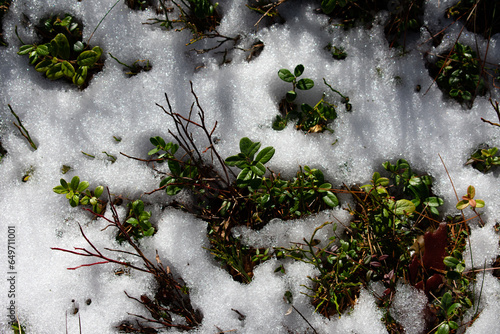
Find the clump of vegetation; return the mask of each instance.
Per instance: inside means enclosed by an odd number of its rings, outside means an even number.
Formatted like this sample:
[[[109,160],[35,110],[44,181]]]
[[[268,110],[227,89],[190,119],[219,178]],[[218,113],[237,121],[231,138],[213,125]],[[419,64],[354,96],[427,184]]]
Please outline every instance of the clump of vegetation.
[[[131,9],[136,10],[140,10],[142,11],[149,7],[150,7],[153,5],[151,0],[125,0],[126,5]]]
[[[301,104],[300,111],[295,103],[297,96],[297,89],[302,90],[309,90],[314,87],[314,80],[307,78],[297,79],[304,73],[304,66],[300,64],[295,67],[293,74],[289,69],[282,69],[277,72],[280,79],[286,82],[292,83],[292,90],[288,91],[282,100],[279,107],[280,113],[273,122],[273,129],[278,130],[283,130],[291,120],[296,120],[296,128],[308,133],[322,132],[325,130],[333,131],[328,128],[328,123],[336,119],[337,115],[334,105],[325,100],[325,93],[321,99],[314,107],[305,103]],[[349,102],[349,98],[334,89],[324,80],[325,84],[329,87],[331,91],[340,95],[347,111],[350,111],[352,107]]]
[[[0,46],[5,46],[7,45],[4,40],[3,37],[3,17],[7,12],[9,9],[11,2],[11,0],[0,0]]]
[[[481,63],[476,54],[469,46],[461,44],[457,42],[450,53],[446,57],[442,57],[433,67],[431,64],[430,72],[435,78],[439,88],[444,92],[459,102],[471,108],[473,101],[476,96],[480,96],[486,94],[486,84],[481,74],[482,72]]]
[[[171,0],[174,8],[168,8],[164,0],[160,0],[160,3],[165,19],[154,18],[149,20],[151,24],[159,24],[168,29],[175,28],[175,26],[180,25],[179,31],[186,29],[189,29],[193,33],[193,38],[189,44],[191,44],[201,39],[221,36],[216,33],[211,35],[210,32],[216,32],[216,28],[220,22],[221,17],[217,10],[218,3],[213,3],[209,0],[181,0],[179,1]],[[175,9],[179,16],[175,19],[170,19],[169,14]]]
[[[82,41],[81,25],[71,14],[66,14],[64,17],[54,16],[43,21],[43,25],[37,29],[42,39],[41,43],[27,44],[20,40],[23,44],[18,51],[18,55],[28,55],[30,64],[35,66],[36,71],[43,73],[49,79],[54,80],[65,78],[81,88],[85,87],[88,83],[93,74],[102,69],[103,63],[99,61],[103,51],[98,45],[92,48],[86,43]]]
[[[331,52],[332,57],[337,60],[343,60],[347,58],[347,54],[345,51],[344,47],[340,46],[341,47],[334,46],[330,43],[324,48],[328,51]]]
[[[418,32],[423,20],[423,16],[424,0],[400,0],[396,1],[368,0],[321,0],[321,11],[335,19],[340,19],[340,25],[347,29],[353,27],[357,24],[361,24],[367,26],[371,26],[376,13],[383,10],[388,11],[390,15],[389,19],[385,24],[385,34],[391,46],[405,46],[408,32]]]
[[[466,163],[467,165],[470,164],[474,169],[478,170],[483,173],[487,173],[491,168],[495,166],[500,165],[500,157],[497,156],[498,148],[496,147],[492,147],[490,148],[478,149],[473,153]]]
[[[337,223],[327,222],[316,228],[311,237],[291,248],[285,248],[278,250],[288,258],[312,264],[319,270],[319,276],[310,277],[314,285],[307,291],[317,311],[327,317],[344,312],[355,304],[361,287],[366,287],[369,282],[380,282],[386,289],[381,296],[377,296],[380,305],[385,311],[390,308],[397,281],[403,281],[425,291],[429,300],[428,309],[433,315],[426,331],[437,329],[439,333],[450,333],[459,326],[467,310],[472,304],[474,290],[469,287],[475,275],[464,272],[465,265],[461,255],[465,249],[469,229],[465,220],[448,219],[449,223],[439,223],[437,209],[444,201],[432,194],[432,179],[428,176],[415,174],[406,160],[401,159],[394,165],[387,161],[383,166],[390,174],[390,178],[383,177],[376,171],[370,183],[350,191],[357,205],[349,210],[354,219],[345,229],[344,236],[337,233]],[[399,324],[387,313],[384,320],[390,333],[398,333]],[[331,226],[333,235],[326,242],[316,239],[317,232]],[[468,205],[475,194],[468,194]],[[461,209],[466,205],[461,202],[456,206]]]
[[[151,212],[145,211],[144,208],[144,202],[141,200],[135,200],[135,201],[128,203],[129,213],[123,226],[126,232],[136,240],[140,239],[147,236],[152,236],[155,232],[155,228],[151,224],[149,220],[151,217]],[[126,240],[126,236],[120,231],[117,236],[118,241],[122,242]]]
[[[446,15],[462,22],[469,31],[483,35],[483,37],[488,39],[492,36],[500,31],[500,18],[499,14],[500,8],[500,4],[496,1],[461,0],[446,10]]]

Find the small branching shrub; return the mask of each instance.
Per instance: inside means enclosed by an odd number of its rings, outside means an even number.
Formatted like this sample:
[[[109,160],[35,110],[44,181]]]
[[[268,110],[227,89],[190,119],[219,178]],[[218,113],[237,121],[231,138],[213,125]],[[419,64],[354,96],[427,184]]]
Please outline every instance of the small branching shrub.
[[[88,82],[94,73],[103,68],[103,63],[99,62],[103,51],[98,45],[92,48],[86,43],[82,42],[82,34],[80,24],[76,21],[72,15],[67,14],[64,18],[58,16],[54,16],[44,21],[42,26],[39,30],[42,37],[42,43],[27,44],[23,43],[18,52],[19,55],[28,55],[30,64],[35,66],[36,71],[43,73],[49,79],[54,80],[65,78],[80,87],[84,87]]]

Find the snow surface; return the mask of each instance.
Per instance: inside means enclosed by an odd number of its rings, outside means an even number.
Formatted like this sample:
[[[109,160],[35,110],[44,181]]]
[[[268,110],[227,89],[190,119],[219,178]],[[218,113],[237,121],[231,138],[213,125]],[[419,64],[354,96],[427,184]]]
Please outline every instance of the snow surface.
[[[71,271],[65,269],[86,263],[84,258],[49,249],[87,246],[77,227],[79,222],[97,248],[120,248],[111,229],[100,231],[107,224],[101,220],[91,221],[87,213],[70,207],[64,197],[51,192],[61,177],[68,179],[76,175],[94,185],[108,185],[114,194],[147,200],[159,233],[141,243],[152,260],[156,251],[190,287],[193,306],[203,312],[203,323],[196,333],[215,333],[220,330],[241,333],[303,333],[312,331],[296,311],[288,314],[289,306],[282,297],[288,289],[294,294],[294,305],[320,333],[386,333],[371,292],[363,290],[354,309],[340,318],[328,320],[315,312],[304,292],[314,268],[302,263],[289,264],[285,275],[275,274],[276,260],[269,260],[255,269],[255,278],[248,286],[236,282],[218,266],[207,250],[206,222],[179,211],[161,208],[172,200],[164,194],[142,195],[158,186],[159,180],[145,163],[119,156],[119,152],[144,159],[151,148],[149,137],[159,135],[167,139],[174,124],[154,103],[166,105],[163,93],[167,93],[175,111],[186,114],[193,100],[188,87],[191,80],[206,114],[208,125],[218,124],[215,134],[220,140],[217,147],[223,158],[237,153],[239,138],[247,137],[275,147],[277,153],[267,166],[291,177],[302,164],[321,169],[335,186],[367,183],[383,161],[406,158],[416,169],[434,176],[434,191],[445,200],[445,213],[455,213],[456,196],[438,154],[442,156],[459,194],[465,194],[469,184],[475,185],[477,197],[487,202],[483,211],[486,224],[481,230],[474,221],[471,242],[474,263],[480,266],[499,255],[498,236],[492,227],[500,220],[499,173],[482,174],[463,163],[479,144],[498,145],[499,130],[481,121],[481,117],[495,121],[495,114],[486,97],[478,97],[470,111],[445,97],[432,82],[423,59],[423,52],[436,53],[446,49],[456,40],[461,27],[458,23],[448,28],[440,46],[434,47],[425,42],[430,35],[423,29],[418,40],[410,41],[405,55],[389,47],[383,33],[383,12],[369,31],[361,27],[345,30],[328,25],[328,18],[315,12],[320,1],[290,1],[279,8],[286,24],[254,27],[260,16],[247,9],[245,1],[219,0],[223,17],[219,33],[233,36],[240,33],[245,48],[258,39],[266,45],[260,56],[247,63],[245,53],[236,49],[227,53],[232,62],[220,66],[222,55],[214,53],[196,54],[185,43],[190,39],[189,31],[175,32],[142,23],[155,16],[154,10],[132,11],[121,0],[98,29],[91,42],[127,63],[148,58],[154,69],[127,79],[120,65],[108,56],[103,69],[83,92],[62,82],[50,82],[28,65],[27,59],[16,54],[20,44],[14,33],[14,25],[24,41],[34,41],[33,23],[50,14],[69,12],[82,19],[86,39],[115,0],[16,0],[4,21],[4,34],[9,45],[0,51],[0,136],[7,153],[0,164],[0,244],[7,245],[7,226],[16,226],[17,312],[28,333],[79,333],[78,317],[71,312],[77,305],[83,333],[116,333],[114,326],[131,317],[126,313],[145,314],[138,303],[126,297],[124,290],[131,295],[152,294],[154,283],[151,276],[132,270],[129,275],[116,276],[112,265],[93,266]],[[305,135],[289,126],[279,133],[270,127],[279,101],[289,86],[277,77],[278,69],[291,68],[304,63],[305,75],[317,83],[313,90],[299,93],[300,102],[315,103],[324,91],[339,107],[339,116],[333,125],[335,133]],[[283,245],[300,240],[325,221],[335,218],[347,223],[349,216],[340,208],[319,215],[290,222],[271,221],[261,232],[238,230],[248,243],[263,246]],[[393,313],[410,334],[422,332],[422,296],[412,288],[399,285]],[[498,327],[497,316],[500,308],[499,281],[487,272],[480,307],[482,313],[467,333],[484,333]],[[443,27],[452,22],[444,18],[444,10],[456,1],[431,0],[426,2],[425,23],[432,27]],[[39,146],[34,152],[12,124],[7,104],[11,105]],[[345,113],[338,97],[328,93],[322,78],[351,99],[353,112]],[[487,42],[465,30],[459,40],[485,52]],[[349,56],[343,61],[334,60],[324,48],[328,43],[344,47]],[[488,62],[500,63],[498,34],[489,41]],[[9,333],[6,306],[0,310],[0,331]],[[0,294],[6,301],[7,281],[1,279]],[[28,183],[20,180],[29,168],[34,172]],[[110,163],[102,151],[118,156],[116,163]],[[6,256],[2,255],[1,272],[8,272]],[[212,40],[193,45],[197,48],[212,46]],[[62,165],[72,166],[69,174],[61,175]],[[83,155],[82,151],[98,156],[93,160]],[[241,321],[233,308],[247,317]],[[203,145],[202,135],[194,137]],[[118,144],[112,136],[123,138]]]

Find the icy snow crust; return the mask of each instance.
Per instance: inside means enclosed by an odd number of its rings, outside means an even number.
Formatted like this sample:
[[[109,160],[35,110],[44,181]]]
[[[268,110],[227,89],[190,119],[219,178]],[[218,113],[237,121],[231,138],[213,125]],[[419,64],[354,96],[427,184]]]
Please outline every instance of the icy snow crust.
[[[488,263],[499,253],[498,238],[493,228],[500,211],[498,173],[482,174],[463,164],[479,144],[498,145],[498,129],[481,122],[480,117],[494,120],[495,115],[486,97],[477,98],[471,111],[443,97],[424,67],[423,52],[440,52],[456,40],[460,26],[450,27],[441,45],[434,49],[422,43],[430,37],[425,31],[407,47],[410,52],[403,56],[389,46],[377,21],[371,30],[356,28],[346,31],[328,25],[327,18],[314,12],[320,2],[288,2],[279,9],[287,23],[254,30],[253,25],[260,17],[245,7],[246,1],[219,1],[223,17],[219,32],[232,36],[240,34],[248,46],[259,38],[266,45],[259,57],[247,63],[244,52],[230,52],[231,62],[220,67],[222,56],[213,53],[197,55],[184,45],[190,38],[189,31],[175,32],[141,24],[156,15],[152,10],[132,11],[121,1],[101,25],[91,41],[128,64],[138,59],[149,59],[154,69],[127,79],[120,66],[108,56],[103,71],[93,78],[89,87],[82,92],[61,82],[49,82],[27,64],[27,59],[16,54],[20,44],[13,31],[15,24],[23,41],[34,41],[33,27],[21,22],[24,13],[32,23],[52,13],[70,12],[83,20],[86,39],[114,1],[18,0],[13,2],[3,28],[9,45],[0,52],[1,140],[8,153],[0,165],[0,244],[6,245],[7,226],[16,226],[17,312],[28,333],[79,333],[78,318],[71,310],[78,306],[83,333],[113,333],[120,322],[131,317],[127,313],[146,315],[138,303],[126,297],[123,291],[137,297],[154,289],[152,277],[139,272],[116,276],[111,265],[92,266],[73,271],[65,270],[87,262],[85,258],[50,250],[50,247],[88,247],[78,230],[78,222],[97,248],[128,249],[115,243],[113,229],[101,230],[107,224],[101,220],[91,221],[85,211],[70,208],[64,197],[51,192],[61,177],[62,164],[73,167],[65,178],[76,176],[95,185],[109,186],[112,193],[148,201],[159,233],[140,242],[152,260],[155,253],[188,283],[193,306],[203,312],[203,324],[195,333],[213,333],[230,329],[240,333],[310,333],[310,328],[295,311],[288,315],[289,306],[282,297],[288,289],[294,294],[294,305],[320,333],[386,333],[371,291],[363,290],[354,309],[341,317],[328,320],[314,312],[302,285],[311,285],[306,276],[316,274],[313,267],[300,263],[288,264],[286,275],[275,275],[276,259],[258,266],[252,284],[238,284],[209,256],[206,223],[185,213],[159,207],[171,201],[165,194],[142,195],[158,186],[159,180],[144,163],[120,156],[118,152],[145,159],[150,148],[149,137],[159,135],[170,140],[168,131],[174,124],[154,103],[166,105],[163,93],[167,93],[175,111],[186,115],[193,100],[188,88],[191,80],[211,126],[218,120],[216,135],[220,140],[217,148],[224,158],[237,152],[239,139],[245,136],[276,148],[276,155],[267,165],[286,176],[293,176],[300,164],[320,168],[335,186],[367,183],[383,161],[405,158],[419,171],[430,173],[435,179],[434,191],[446,201],[445,212],[454,213],[455,194],[438,155],[442,155],[459,194],[465,194],[468,185],[475,185],[477,197],[486,201],[484,212],[486,228],[473,228],[471,240],[474,264]],[[347,113],[340,107],[333,133],[305,135],[289,126],[279,133],[271,128],[279,100],[290,87],[276,76],[280,68],[292,69],[298,64],[305,64],[305,75],[317,84],[310,92],[299,92],[299,102],[315,103],[326,90],[322,78],[351,99],[354,111]],[[349,217],[341,208],[292,222],[273,221],[260,232],[239,230],[246,242],[261,246],[284,245],[310,235],[316,226],[335,218],[348,223]],[[422,332],[423,297],[411,287],[400,285],[394,305],[394,314],[409,334]],[[480,307],[483,313],[467,333],[483,333],[496,327],[500,301],[498,281],[487,272]],[[425,19],[427,25],[447,26],[443,12],[453,1],[429,1],[426,6]],[[34,152],[16,130],[6,104],[11,104],[38,145]],[[329,43],[346,48],[347,59],[337,62],[323,48]],[[488,62],[499,63],[498,35],[490,41]],[[0,313],[0,331],[8,332],[6,308],[2,305]],[[21,183],[21,178],[31,167],[34,171],[29,183]],[[476,42],[466,30],[459,40],[471,44]],[[101,151],[119,156],[112,165]],[[483,55],[487,42],[478,38],[479,47]],[[2,301],[7,287],[5,279],[1,280]],[[331,100],[342,106],[338,97],[327,92]],[[210,41],[193,45],[198,48],[210,46]],[[2,260],[0,267],[7,273],[7,259]],[[242,322],[232,308],[247,316]],[[89,160],[81,151],[98,156]],[[201,146],[205,139],[195,136]],[[112,136],[123,138],[118,144]]]

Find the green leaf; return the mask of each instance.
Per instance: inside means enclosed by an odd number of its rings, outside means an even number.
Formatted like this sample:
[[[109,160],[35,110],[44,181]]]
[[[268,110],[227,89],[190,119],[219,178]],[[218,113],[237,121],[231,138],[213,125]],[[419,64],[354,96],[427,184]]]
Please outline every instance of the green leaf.
[[[70,189],[74,191],[76,191],[78,188],[78,186],[80,182],[80,180],[78,176],[74,176],[71,181],[70,185]]]
[[[413,213],[416,209],[415,205],[411,201],[404,199],[400,199],[402,200],[398,200],[395,204],[395,208],[394,213],[397,215],[409,214]]]
[[[467,200],[462,200],[460,201],[456,204],[456,208],[459,210],[463,210],[464,209],[468,206],[469,206],[469,201]]]
[[[449,327],[452,329],[458,329],[459,326],[458,325],[455,321],[448,321]]]
[[[85,181],[84,181],[82,182],[78,185],[77,191],[79,192],[82,192],[89,187],[89,182]]]
[[[262,163],[258,162],[256,163],[258,164],[250,166],[251,171],[255,174],[259,176],[263,176],[265,174],[266,170],[265,166]]]
[[[24,55],[28,54],[33,51],[36,47],[35,45],[24,45],[20,47],[18,52],[16,53],[19,55]]]
[[[237,178],[237,182],[244,182],[249,180],[251,176],[251,169],[249,168],[244,168],[239,174]]]
[[[449,267],[454,268],[458,265],[460,261],[454,257],[448,256],[446,257],[445,257],[443,261],[445,265]]]
[[[446,323],[444,323],[440,325],[436,333],[437,334],[449,334],[450,328],[448,324]]]
[[[60,181],[61,186],[64,187],[64,188],[69,190],[69,186],[68,183],[65,181],[66,180],[61,178]]]
[[[181,173],[182,172],[181,167],[178,161],[172,160],[168,160],[168,165],[170,170],[175,176],[179,176]]]
[[[318,188],[318,192],[321,193],[326,192],[333,187],[332,186],[330,183],[323,183],[325,184],[321,184]]]
[[[51,60],[45,59],[47,60],[43,60],[35,66],[35,70],[42,73],[46,72],[53,66],[53,62]]]
[[[275,150],[273,147],[269,146],[261,150],[257,155],[255,159],[256,162],[259,162],[263,164],[267,163],[270,159],[274,156]]]
[[[87,205],[89,202],[89,198],[88,196],[84,196],[80,201],[81,204],[83,205]]]
[[[62,64],[60,63],[56,63],[58,64],[55,64],[49,68],[48,69],[45,74],[50,80],[56,80],[64,76],[64,74],[62,71]]]
[[[471,184],[467,189],[467,194],[469,198],[474,198],[475,196],[475,189]]]
[[[477,208],[481,208],[485,206],[485,202],[482,200],[478,199],[477,201],[476,199],[476,206]]]
[[[79,196],[77,195],[73,195],[75,196],[72,196],[69,200],[70,205],[73,207],[74,207],[78,206],[79,202]]]
[[[155,231],[154,227],[150,227],[149,229],[143,232],[144,237],[145,236],[149,236],[153,235]]]
[[[310,79],[300,79],[297,83],[297,88],[301,90],[307,90],[311,89],[314,85],[314,81]]]
[[[61,69],[64,75],[65,76],[69,78],[73,78],[75,71],[74,67],[67,61],[63,61],[61,67]]]
[[[37,55],[43,57],[49,55],[49,49],[48,45],[44,44],[43,45],[39,45],[36,49]]]
[[[446,310],[448,316],[451,316],[458,307],[459,309],[462,305],[459,303],[455,303],[451,305],[447,310],[447,312]]]
[[[231,156],[227,158],[226,158],[225,162],[227,166],[236,166],[239,161],[240,163],[241,159],[238,155],[233,155],[235,156]]]
[[[278,74],[279,78],[286,82],[293,82],[295,79],[295,77],[289,70],[285,69],[280,69],[278,72]]]
[[[339,205],[339,201],[336,195],[329,191],[327,191],[326,194],[327,195],[323,197],[323,201],[329,206],[333,208]]]
[[[95,197],[99,198],[102,194],[104,190],[103,186],[98,186],[97,188],[96,186],[94,193]]]
[[[103,52],[102,48],[98,47],[100,46],[96,46],[92,48],[92,52],[93,50],[97,55],[97,61],[100,58]]]
[[[139,225],[139,221],[135,218],[131,217],[132,218],[129,218],[126,222],[135,227]]]
[[[142,200],[137,200],[132,203],[132,208],[133,212],[137,215],[140,215],[144,210],[144,204]]]
[[[78,68],[74,75],[72,80],[74,84],[80,86],[84,84],[87,76],[88,67],[86,66],[82,66]]]
[[[448,290],[443,296],[441,299],[441,303],[442,307],[446,310],[450,305],[451,307],[452,300],[452,296],[450,292]]]
[[[88,50],[83,52],[79,55],[77,59],[77,63],[79,66],[83,66],[92,67],[97,61],[99,57],[98,53],[92,50]]]
[[[64,194],[68,193],[69,190],[68,190],[62,186],[61,187],[60,185],[55,187],[54,186],[53,191],[56,193],[60,194]]]
[[[70,56],[70,49],[69,42],[67,38],[63,33],[59,33],[53,40],[56,42],[58,50],[57,55],[61,58],[67,60],[69,60]]]
[[[443,199],[442,199],[438,197],[429,197],[425,199],[423,203],[428,206],[431,207],[437,207],[443,205],[444,203]]]
[[[298,77],[302,75],[304,71],[304,66],[301,64],[300,64],[295,67],[294,72],[295,77]]]
[[[251,150],[250,149],[254,143],[247,137],[242,137],[239,144],[240,150],[240,152],[246,156],[250,155],[247,153]]]

